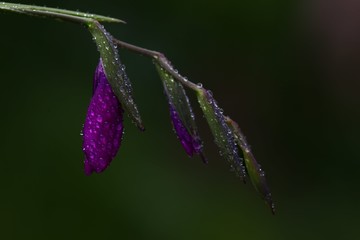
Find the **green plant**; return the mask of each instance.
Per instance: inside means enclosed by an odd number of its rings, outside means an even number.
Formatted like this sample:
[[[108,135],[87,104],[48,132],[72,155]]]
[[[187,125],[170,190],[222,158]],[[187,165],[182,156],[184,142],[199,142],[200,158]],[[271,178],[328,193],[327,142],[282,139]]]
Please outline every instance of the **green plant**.
[[[248,175],[255,188],[270,207],[274,214],[275,210],[270,191],[267,185],[264,172],[255,159],[245,138],[236,122],[229,117],[224,115],[213,96],[212,92],[206,89],[200,84],[195,84],[184,77],[172,66],[170,62],[162,53],[146,49],[118,40],[108,33],[100,22],[122,23],[122,20],[98,15],[52,8],[0,2],[0,10],[14,12],[33,16],[42,17],[71,22],[85,26],[92,35],[100,54],[100,61],[94,77],[94,93],[88,111],[83,132],[84,139],[83,150],[85,154],[85,174],[104,171],[115,156],[120,146],[123,129],[123,112],[126,111],[139,129],[144,130],[140,114],[133,98],[131,83],[125,72],[125,68],[120,59],[117,48],[120,47],[151,58],[156,67],[164,86],[164,90],[168,100],[171,119],[176,133],[188,156],[198,155],[206,162],[203,152],[202,142],[198,133],[192,108],[184,87],[195,92],[201,108],[212,132],[221,154],[229,163],[234,172],[245,182]]]

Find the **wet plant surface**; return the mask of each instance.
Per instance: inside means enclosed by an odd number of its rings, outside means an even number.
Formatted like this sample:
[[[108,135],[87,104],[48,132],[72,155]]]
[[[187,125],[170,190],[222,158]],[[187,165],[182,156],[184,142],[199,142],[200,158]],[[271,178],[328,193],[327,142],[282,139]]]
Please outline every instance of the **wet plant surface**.
[[[233,238],[264,239],[356,239],[358,231],[356,226],[360,208],[357,202],[357,172],[359,121],[357,86],[357,51],[332,52],[332,45],[327,45],[304,30],[310,28],[306,23],[308,16],[293,14],[294,7],[284,2],[207,2],[207,11],[200,2],[177,3],[175,10],[168,11],[169,2],[129,2],[116,3],[106,2],[63,2],[59,7],[106,15],[126,20],[127,24],[105,24],[107,31],[125,41],[163,52],[183,75],[211,90],[220,107],[237,122],[246,136],[252,151],[264,170],[276,204],[276,215],[272,216],[266,206],[252,188],[250,181],[245,185],[229,169],[230,165],[221,159],[219,151],[194,94],[187,90],[208,162],[205,166],[199,157],[189,158],[173,131],[168,102],[157,72],[149,60],[120,49],[120,57],[132,82],[133,94],[146,129],[145,133],[138,130],[124,112],[125,133],[120,150],[108,169],[101,174],[84,175],[81,130],[92,95],[92,78],[100,57],[86,29],[69,24],[11,14],[0,14],[3,20],[2,49],[2,112],[1,118],[2,144],[1,205],[1,239],[63,239],[72,236],[91,239],[106,238],[157,239],[229,239]],[[30,2],[39,5],[55,6],[53,2]],[[317,21],[311,20],[311,26],[315,26]],[[295,15],[301,20],[294,20]]]

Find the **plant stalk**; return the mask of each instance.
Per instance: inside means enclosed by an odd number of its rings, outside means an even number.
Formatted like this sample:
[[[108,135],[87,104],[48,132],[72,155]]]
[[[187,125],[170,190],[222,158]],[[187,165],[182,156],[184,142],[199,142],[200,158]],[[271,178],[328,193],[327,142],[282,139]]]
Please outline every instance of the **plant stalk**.
[[[130,44],[114,38],[114,42],[120,47],[126,49],[144,56],[152,58],[155,61],[171,75],[182,84],[191,89],[195,91],[201,91],[202,87],[201,85],[198,85],[190,81],[185,77],[179,74],[177,70],[173,68],[170,61],[165,57],[165,55],[159,52],[147,49]]]

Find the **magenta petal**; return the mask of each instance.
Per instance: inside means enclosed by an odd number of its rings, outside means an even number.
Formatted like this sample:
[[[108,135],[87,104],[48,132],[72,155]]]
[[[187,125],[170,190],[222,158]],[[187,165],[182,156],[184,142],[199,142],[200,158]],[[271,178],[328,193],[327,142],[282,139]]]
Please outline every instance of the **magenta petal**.
[[[180,118],[178,113],[175,109],[171,103],[169,104],[170,108],[170,115],[174,128],[175,131],[182,145],[186,152],[189,156],[193,156],[194,152],[196,154],[200,154],[202,150],[202,145],[201,141],[198,137],[194,136],[191,135],[186,128]]]
[[[107,80],[101,60],[96,70],[94,78],[94,92],[87,113],[83,131],[83,150],[85,154],[84,167],[85,174],[89,175],[93,172],[99,173],[105,170],[117,153],[120,146],[121,140],[123,133],[123,111],[120,103],[114,94],[110,85]]]

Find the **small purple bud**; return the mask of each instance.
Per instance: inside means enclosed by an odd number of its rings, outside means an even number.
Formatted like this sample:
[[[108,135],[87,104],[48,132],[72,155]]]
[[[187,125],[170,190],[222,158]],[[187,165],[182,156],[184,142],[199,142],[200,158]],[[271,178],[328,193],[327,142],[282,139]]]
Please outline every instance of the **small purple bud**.
[[[117,153],[120,146],[123,133],[123,109],[117,98],[114,94],[105,74],[101,58],[95,72],[93,87],[93,95],[87,113],[83,131],[83,150],[85,154],[84,167],[85,174],[89,175],[93,172],[99,173],[105,170]]]
[[[175,109],[175,108],[170,101],[169,103],[170,113],[170,115],[174,129],[181,143],[187,154],[191,157],[195,154],[196,154],[200,155],[204,162],[207,163],[207,161],[202,152],[202,142],[198,136],[190,134],[184,124],[181,120],[179,114]]]

